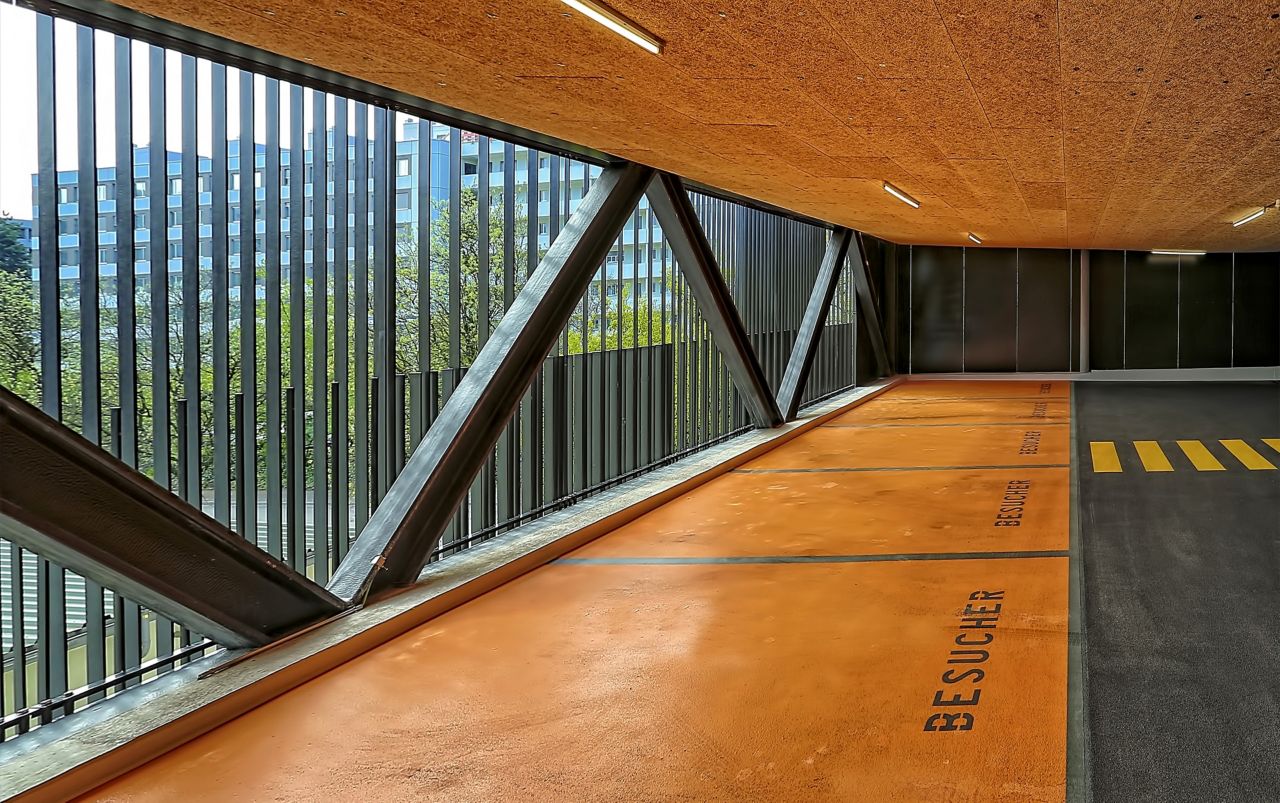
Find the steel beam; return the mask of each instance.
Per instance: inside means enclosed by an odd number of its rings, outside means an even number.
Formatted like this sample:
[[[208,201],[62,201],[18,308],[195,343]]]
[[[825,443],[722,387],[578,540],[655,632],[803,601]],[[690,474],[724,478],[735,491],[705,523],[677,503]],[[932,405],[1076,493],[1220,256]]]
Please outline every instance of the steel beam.
[[[0,387],[0,536],[5,538],[229,647],[258,646],[340,612],[346,606],[333,595],[241,538],[129,466],[89,442],[7,390]]]
[[[821,264],[803,316],[778,394],[778,406],[788,422],[796,418],[836,288],[845,259],[853,239],[851,230],[837,227],[833,232]],[[860,253],[854,256],[860,259]]]
[[[663,173],[654,178],[648,189],[649,202],[693,296],[718,348],[728,365],[729,372],[752,418],[760,429],[775,427],[783,424],[783,416],[769,388],[767,380],[691,202],[681,180],[674,175]]]
[[[857,233],[853,238],[851,260],[856,293],[859,300],[859,311],[863,316],[877,362],[881,370],[881,376],[886,376],[892,373],[892,369],[885,344],[884,333],[880,322],[879,311],[875,289],[870,280],[870,275],[863,247],[861,233]]]
[[[329,584],[329,590],[346,601],[361,602],[371,593],[415,581],[521,400],[653,175],[651,168],[631,164],[604,170],[510,307],[363,530]]]

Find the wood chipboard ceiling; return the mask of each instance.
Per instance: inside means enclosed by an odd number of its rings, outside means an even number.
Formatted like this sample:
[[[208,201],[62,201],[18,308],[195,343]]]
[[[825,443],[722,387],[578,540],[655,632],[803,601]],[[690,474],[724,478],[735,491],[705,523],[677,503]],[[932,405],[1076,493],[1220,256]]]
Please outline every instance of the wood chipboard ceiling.
[[[648,164],[749,197],[904,243],[962,244],[971,230],[993,246],[1259,250],[1280,248],[1280,211],[1236,229],[1229,223],[1280,195],[1280,2],[1250,0],[617,0],[611,5],[666,41],[662,56],[653,56],[552,0],[361,0],[124,0],[135,9],[438,102]],[[908,191],[923,204],[915,211],[882,191],[884,179]]]

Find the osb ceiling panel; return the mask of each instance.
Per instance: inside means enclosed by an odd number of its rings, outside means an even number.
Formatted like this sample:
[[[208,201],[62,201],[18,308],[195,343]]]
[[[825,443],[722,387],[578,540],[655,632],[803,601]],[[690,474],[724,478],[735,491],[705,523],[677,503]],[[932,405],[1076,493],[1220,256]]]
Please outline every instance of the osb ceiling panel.
[[[1237,229],[1230,222],[1280,196],[1280,0],[709,0],[616,0],[612,6],[665,40],[664,54],[654,57],[553,0],[434,0],[426,3],[385,0],[124,0],[129,7],[422,97],[652,165],[729,191],[903,243],[962,244],[971,230],[995,246],[1251,250],[1280,248],[1280,211]],[[886,179],[922,201],[914,210],[881,190]]]

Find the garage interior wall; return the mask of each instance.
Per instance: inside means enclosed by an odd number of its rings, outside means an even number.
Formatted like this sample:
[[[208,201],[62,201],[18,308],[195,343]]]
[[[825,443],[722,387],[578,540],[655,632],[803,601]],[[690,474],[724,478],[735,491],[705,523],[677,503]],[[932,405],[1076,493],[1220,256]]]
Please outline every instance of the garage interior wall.
[[[1075,371],[1080,369],[1080,250],[1018,249],[883,245],[874,252],[880,259],[896,260],[893,303],[897,321],[887,318],[897,370],[902,373]],[[1223,252],[1197,256],[1162,256],[1143,251],[1096,251],[1089,251],[1089,366],[1092,370],[1274,366],[1280,364],[1280,253]]]

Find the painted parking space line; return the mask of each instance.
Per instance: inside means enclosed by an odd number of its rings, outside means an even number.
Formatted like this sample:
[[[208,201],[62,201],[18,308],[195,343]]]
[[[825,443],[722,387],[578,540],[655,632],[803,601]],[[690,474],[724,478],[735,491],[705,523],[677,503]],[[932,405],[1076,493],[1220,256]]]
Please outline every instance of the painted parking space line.
[[[1094,473],[1119,473],[1123,470],[1114,442],[1091,442],[1090,447]]]
[[[699,556],[680,557],[664,556],[594,557],[568,557],[557,559],[556,563],[571,565],[731,565],[863,563],[925,561],[1034,559],[1041,558],[1062,558],[1071,556],[1068,550],[1029,550],[1027,551],[991,552],[826,555]]]
[[[866,467],[829,467],[807,468],[743,468],[735,469],[736,473],[753,474],[829,473],[872,472],[952,471],[1001,471],[1023,469],[1069,468],[1069,463],[1047,463],[1045,464],[998,465],[982,465],[960,466],[949,465],[937,466],[888,466]]]
[[[1134,445],[1145,470],[1149,472],[1173,472],[1174,468],[1157,441],[1135,441]]]
[[[1280,468],[1244,439],[1222,439],[1216,442],[1233,457],[1234,461],[1219,457],[1209,448],[1213,441],[1206,442],[1198,439],[1182,439],[1173,441],[1195,471],[1206,472],[1224,472],[1243,469],[1251,471],[1273,471]],[[1185,470],[1186,464],[1179,465],[1170,459],[1165,446],[1157,440],[1133,441],[1133,447],[1143,470],[1148,473],[1167,473]],[[1093,473],[1123,473],[1125,468],[1115,441],[1092,441],[1090,445]],[[1280,438],[1261,438],[1257,439],[1280,453]]]
[[[1177,444],[1198,471],[1226,471],[1225,467],[1208,449],[1200,440],[1178,440]]]
[[[1027,428],[1028,423],[1024,421],[1018,422],[1001,422],[981,421],[983,422],[961,423],[877,423],[857,424],[831,423],[822,425],[826,428],[861,429],[908,428],[964,428],[987,427],[1016,427]],[[1036,422],[1035,427],[1070,426],[1069,422],[1061,421],[1054,421],[1050,422]]]
[[[1249,470],[1276,470],[1276,466],[1269,461],[1242,439],[1226,439],[1219,442]]]

